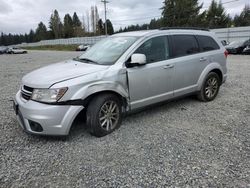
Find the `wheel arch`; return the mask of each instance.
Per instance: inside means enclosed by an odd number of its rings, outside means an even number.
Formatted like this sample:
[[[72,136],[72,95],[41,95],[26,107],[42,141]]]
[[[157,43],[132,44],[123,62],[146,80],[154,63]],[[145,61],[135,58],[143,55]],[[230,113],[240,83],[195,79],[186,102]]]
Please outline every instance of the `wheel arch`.
[[[128,107],[128,102],[126,98],[119,93],[115,91],[111,90],[102,90],[88,95],[83,101],[82,99],[82,105],[85,107],[75,115],[68,130],[68,135],[71,130],[73,126],[72,126],[76,119],[80,117],[78,116],[84,115],[84,118],[86,118],[86,109],[87,109],[89,104],[91,101],[92,100],[99,95],[104,94],[110,94],[114,95],[121,101],[122,107],[122,113],[125,113],[127,111]]]
[[[83,100],[84,102],[85,108],[87,108],[89,104],[89,102],[99,95],[104,94],[110,94],[114,95],[121,101],[122,105],[122,106],[124,109],[122,110],[126,110],[126,109],[128,106],[128,102],[127,98],[118,92],[117,92],[113,90],[100,90],[100,91],[93,93],[89,95]]]
[[[220,79],[220,85],[222,84],[223,78],[223,71],[221,67],[218,63],[212,63],[210,64],[204,69],[199,78],[198,83],[198,92],[202,87],[203,83],[206,78],[207,75],[211,72],[213,72],[217,73]]]
[[[220,80],[220,86],[222,84],[223,76],[222,71],[219,69],[214,69],[212,70],[208,73],[214,72],[215,73],[219,76]]]

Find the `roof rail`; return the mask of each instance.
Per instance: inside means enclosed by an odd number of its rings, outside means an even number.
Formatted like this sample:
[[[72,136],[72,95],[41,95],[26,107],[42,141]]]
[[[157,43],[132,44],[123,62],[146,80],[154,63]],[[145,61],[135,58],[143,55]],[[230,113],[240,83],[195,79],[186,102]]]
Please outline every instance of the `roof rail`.
[[[158,30],[177,30],[175,29],[179,30],[177,29],[190,30],[199,30],[206,31],[210,31],[210,30],[206,28],[192,27],[163,27]]]

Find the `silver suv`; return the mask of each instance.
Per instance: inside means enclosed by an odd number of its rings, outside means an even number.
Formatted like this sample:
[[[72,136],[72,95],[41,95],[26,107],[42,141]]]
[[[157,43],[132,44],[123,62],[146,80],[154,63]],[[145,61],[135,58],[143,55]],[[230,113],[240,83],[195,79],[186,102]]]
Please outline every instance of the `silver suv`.
[[[167,29],[123,33],[113,35],[101,41],[92,47],[80,57],[48,66],[34,71],[23,77],[21,89],[16,95],[14,102],[14,106],[18,121],[24,130],[30,133],[45,135],[66,135],[69,133],[72,123],[80,112],[84,111],[86,116],[86,123],[91,134],[100,137],[109,134],[120,126],[123,114],[150,105],[188,94],[196,94],[201,101],[212,101],[217,95],[221,84],[224,83],[227,77],[227,69],[226,65],[227,51],[211,32],[197,29]]]

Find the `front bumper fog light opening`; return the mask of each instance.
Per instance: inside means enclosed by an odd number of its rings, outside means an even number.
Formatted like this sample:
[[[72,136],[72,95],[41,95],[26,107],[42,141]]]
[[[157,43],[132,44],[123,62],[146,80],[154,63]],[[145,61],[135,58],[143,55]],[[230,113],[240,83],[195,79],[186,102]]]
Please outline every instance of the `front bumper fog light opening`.
[[[29,120],[29,124],[32,131],[37,132],[42,132],[43,130],[42,126],[38,123],[33,121]]]

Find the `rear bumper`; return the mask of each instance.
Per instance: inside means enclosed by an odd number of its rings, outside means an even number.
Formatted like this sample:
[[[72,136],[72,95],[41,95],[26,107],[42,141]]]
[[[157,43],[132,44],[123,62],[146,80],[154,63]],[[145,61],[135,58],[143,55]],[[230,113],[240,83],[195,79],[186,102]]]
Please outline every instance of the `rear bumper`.
[[[68,135],[71,126],[75,118],[84,107],[82,106],[59,105],[51,105],[39,103],[31,100],[26,101],[21,97],[20,90],[16,95],[14,102],[15,103],[14,107],[16,112],[17,119],[20,125],[26,132],[39,135]],[[34,122],[38,124],[42,127],[42,131],[34,131],[31,126],[31,122]]]

